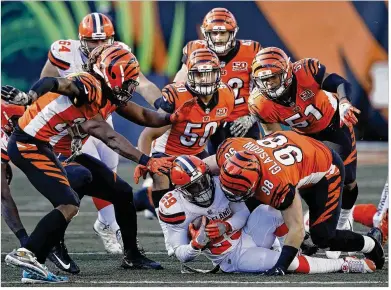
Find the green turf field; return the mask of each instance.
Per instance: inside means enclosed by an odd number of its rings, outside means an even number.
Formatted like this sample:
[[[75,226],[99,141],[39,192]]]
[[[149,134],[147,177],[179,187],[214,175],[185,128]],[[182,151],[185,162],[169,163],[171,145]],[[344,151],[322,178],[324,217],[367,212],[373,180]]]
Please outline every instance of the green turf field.
[[[146,220],[142,214],[139,215],[139,238],[149,257],[162,263],[164,270],[157,271],[151,270],[125,270],[120,267],[120,256],[106,254],[99,238],[94,233],[92,227],[97,215],[90,197],[85,197],[82,202],[79,215],[71,222],[66,234],[66,244],[71,255],[81,268],[81,274],[70,277],[70,282],[63,286],[126,286],[131,287],[136,286],[163,287],[196,286],[214,287],[229,286],[243,287],[248,286],[256,286],[260,287],[273,286],[319,287],[323,286],[332,287],[348,286],[352,287],[357,286],[367,287],[371,286],[384,287],[388,286],[388,250],[386,250],[386,264],[384,268],[372,274],[344,274],[290,275],[270,278],[252,274],[180,274],[180,263],[166,255],[164,247],[164,242],[157,220]],[[15,167],[11,190],[20,212],[22,220],[28,232],[32,231],[39,219],[51,209],[49,202],[34,189],[24,175]],[[359,166],[358,177],[360,192],[358,203],[373,203],[377,205],[387,174],[387,165],[378,165],[376,166]],[[21,282],[21,270],[4,265],[4,256],[19,245],[17,240],[2,220],[1,255],[2,259],[1,266],[1,286],[24,286]],[[134,167],[128,163],[123,163],[119,169],[119,175],[133,184],[131,177]],[[205,259],[192,265],[202,268],[210,267]],[[355,223],[355,229],[363,233],[367,229]],[[48,261],[49,268],[57,272],[52,264]],[[321,251],[320,256],[325,256]]]

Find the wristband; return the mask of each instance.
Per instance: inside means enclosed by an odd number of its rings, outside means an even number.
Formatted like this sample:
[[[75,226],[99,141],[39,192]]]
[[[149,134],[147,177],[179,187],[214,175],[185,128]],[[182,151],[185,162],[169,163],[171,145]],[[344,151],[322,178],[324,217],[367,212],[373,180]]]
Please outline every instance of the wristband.
[[[278,267],[280,267],[285,270],[287,269],[294,259],[298,252],[298,249],[294,247],[286,245],[284,245],[281,252],[280,256],[275,266]]]
[[[144,154],[142,154],[141,158],[140,156],[139,164],[142,165],[146,166],[149,161],[151,158],[148,156]]]

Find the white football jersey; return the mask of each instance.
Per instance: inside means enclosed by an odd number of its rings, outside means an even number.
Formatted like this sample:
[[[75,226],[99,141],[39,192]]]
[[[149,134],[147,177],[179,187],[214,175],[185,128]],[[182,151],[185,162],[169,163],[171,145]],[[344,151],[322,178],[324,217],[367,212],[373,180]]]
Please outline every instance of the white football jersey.
[[[249,213],[245,203],[232,203],[227,199],[221,189],[218,177],[214,177],[215,185],[215,194],[213,202],[209,207],[201,207],[191,203],[184,198],[178,189],[165,194],[160,201],[159,206],[159,217],[162,222],[166,223],[168,229],[164,233],[169,244],[174,250],[180,246],[187,245],[191,242],[188,233],[188,227],[191,222],[198,217],[205,216],[212,220],[220,219],[221,220],[227,220],[232,217],[234,213],[241,212],[238,216],[239,221],[233,222],[239,225],[237,231],[233,225],[234,231],[219,238],[212,240],[207,248],[203,252],[215,265],[224,259],[227,254],[234,250],[240,240],[242,233],[241,229],[244,225],[248,217]]]
[[[87,57],[83,54],[80,48],[81,44],[79,40],[67,39],[69,40],[59,40],[54,42],[51,46],[48,56],[50,62],[57,68],[61,78],[69,74],[83,71],[82,65],[87,61]],[[132,50],[125,44],[121,42],[115,42],[115,44],[119,44],[130,51]]]

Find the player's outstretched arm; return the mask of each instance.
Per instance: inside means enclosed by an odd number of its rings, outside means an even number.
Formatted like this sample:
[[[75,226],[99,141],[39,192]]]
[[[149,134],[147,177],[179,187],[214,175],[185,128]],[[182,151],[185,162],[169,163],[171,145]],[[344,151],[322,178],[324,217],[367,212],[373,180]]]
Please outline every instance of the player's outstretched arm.
[[[139,77],[139,86],[137,86],[136,91],[138,93],[153,107],[154,107],[155,101],[161,97],[161,92],[159,88],[152,82],[145,77],[145,75],[140,72]]]
[[[109,147],[116,152],[122,156],[126,158],[142,165],[145,167],[145,171],[148,172],[161,174],[161,171],[167,170],[172,167],[172,162],[167,159],[169,158],[161,158],[157,159],[149,157],[138,150],[123,136],[112,129],[110,125],[105,121],[101,115],[97,115],[96,117],[85,122],[80,125],[84,132],[101,140]]]
[[[152,144],[152,142],[158,138],[171,128],[171,126],[164,126],[166,127],[156,128],[145,128],[141,133],[138,140],[138,147],[140,151],[147,155],[149,155],[151,150]]]
[[[175,77],[173,82],[175,83],[178,82],[185,82],[187,79],[187,71],[188,73],[187,66],[184,64],[183,63],[181,68],[177,73]]]

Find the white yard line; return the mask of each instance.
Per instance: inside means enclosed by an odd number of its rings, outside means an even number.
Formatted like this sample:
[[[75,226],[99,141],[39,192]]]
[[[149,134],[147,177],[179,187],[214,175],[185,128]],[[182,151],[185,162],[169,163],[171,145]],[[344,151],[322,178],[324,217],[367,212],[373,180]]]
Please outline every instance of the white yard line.
[[[165,284],[169,285],[178,284],[217,284],[221,285],[228,284],[242,285],[255,284],[283,284],[312,285],[316,284],[325,285],[341,284],[345,285],[360,284],[388,284],[388,281],[305,281],[301,282],[297,281],[249,281],[217,280],[199,281],[195,280],[187,281],[153,281],[149,280],[137,281],[99,281],[93,280],[89,281],[79,280],[71,280],[70,284],[74,283],[85,284],[148,284]],[[21,281],[13,281],[5,282],[5,281],[0,284],[21,284]]]

